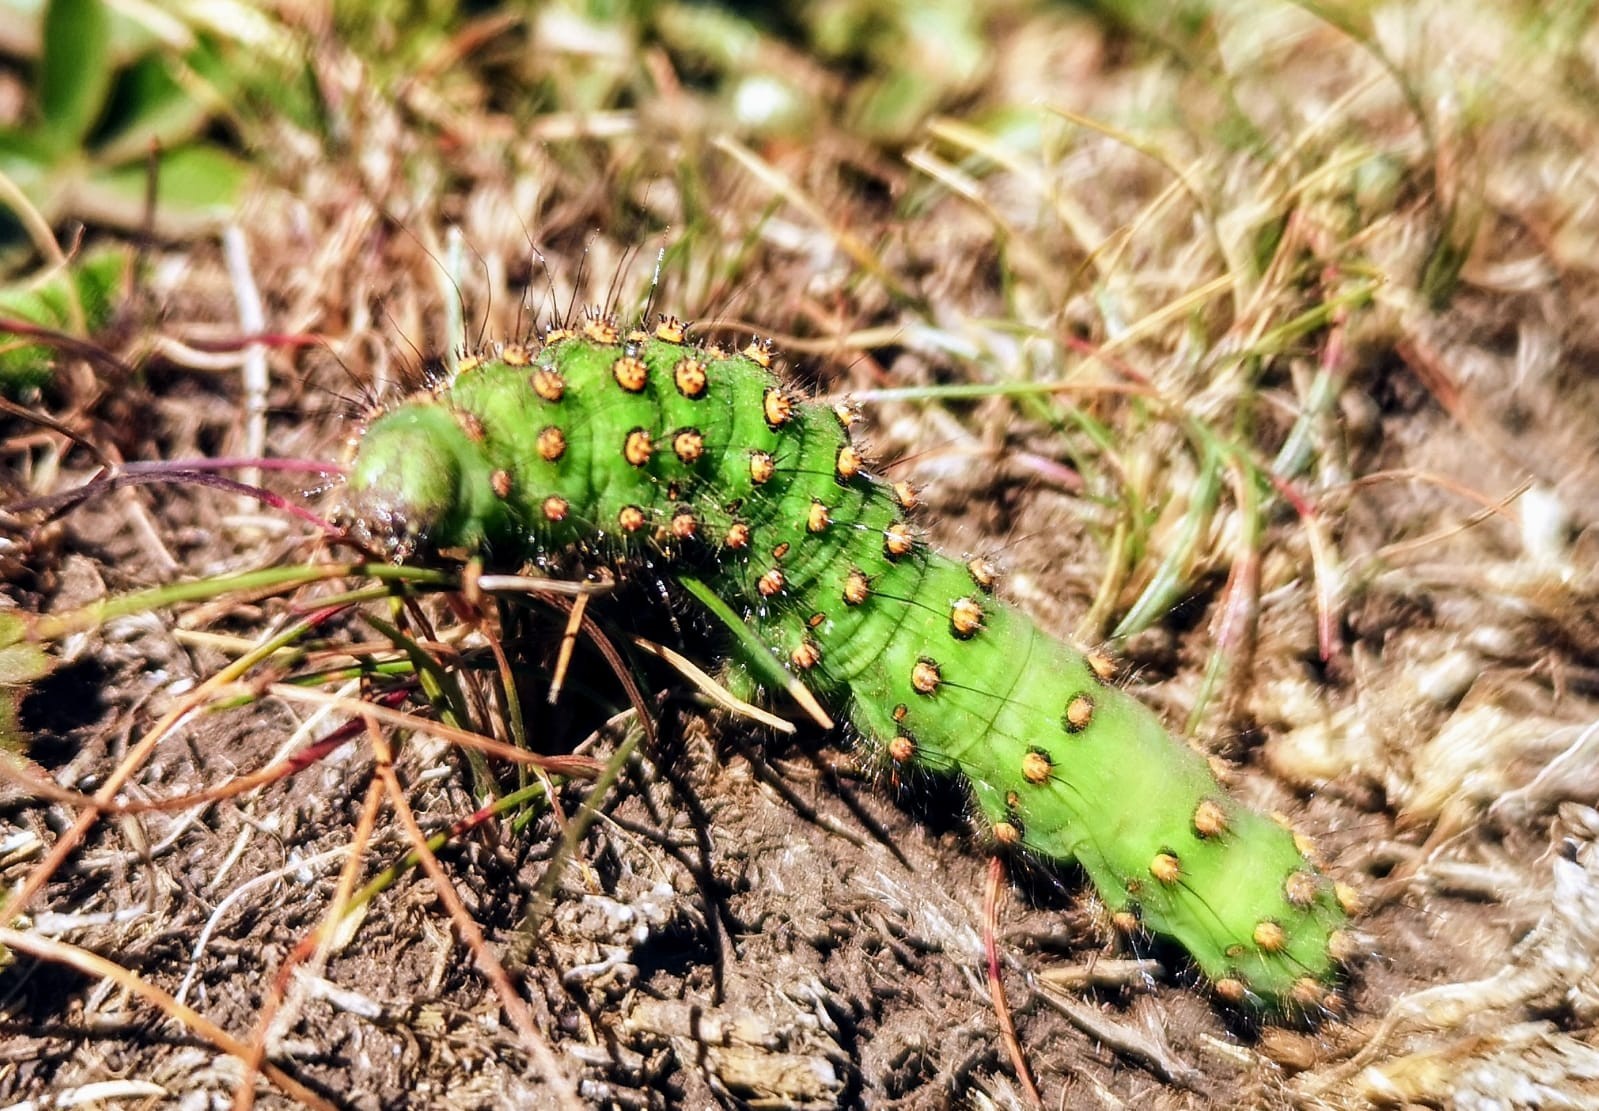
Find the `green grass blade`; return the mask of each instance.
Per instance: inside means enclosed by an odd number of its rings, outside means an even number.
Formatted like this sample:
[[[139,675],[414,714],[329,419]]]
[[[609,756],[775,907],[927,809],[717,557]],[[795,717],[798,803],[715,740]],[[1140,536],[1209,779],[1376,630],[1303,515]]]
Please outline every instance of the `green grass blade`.
[[[102,112],[113,72],[109,56],[111,35],[110,16],[101,0],[51,0],[44,14],[38,88],[44,127],[56,149],[63,152],[82,146]]]

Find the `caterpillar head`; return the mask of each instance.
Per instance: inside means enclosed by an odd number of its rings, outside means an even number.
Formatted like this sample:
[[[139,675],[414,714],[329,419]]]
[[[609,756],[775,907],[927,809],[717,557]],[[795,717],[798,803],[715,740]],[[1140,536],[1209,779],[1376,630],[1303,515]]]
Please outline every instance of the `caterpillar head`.
[[[469,434],[445,407],[428,402],[410,402],[373,421],[361,438],[352,467],[331,518],[353,541],[400,561],[442,545],[483,540],[486,525],[473,508],[475,500],[469,479],[471,456],[480,455]]]

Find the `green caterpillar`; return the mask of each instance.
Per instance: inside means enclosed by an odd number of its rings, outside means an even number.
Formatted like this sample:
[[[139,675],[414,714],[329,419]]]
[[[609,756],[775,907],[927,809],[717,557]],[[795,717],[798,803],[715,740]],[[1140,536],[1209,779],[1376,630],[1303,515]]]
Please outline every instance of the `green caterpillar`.
[[[1234,1004],[1312,1014],[1337,1004],[1334,983],[1355,948],[1345,928],[1356,896],[1323,876],[1296,835],[1226,796],[1200,755],[1170,737],[1152,712],[1113,684],[1109,662],[1072,649],[993,594],[995,572],[983,560],[957,561],[927,547],[911,520],[914,491],[870,476],[849,434],[853,413],[802,402],[771,371],[771,348],[756,341],[739,353],[692,344],[675,317],[624,335],[613,318],[591,312],[575,327],[553,329],[538,346],[512,345],[464,359],[450,384],[401,404],[372,422],[359,443],[337,517],[353,538],[399,557],[463,547],[504,566],[582,546],[618,563],[645,557],[695,560],[715,592],[742,613],[780,663],[849,719],[868,752],[887,764],[961,775],[996,841],[1084,868],[1120,929],[1150,931],[1183,945],[1220,998]]]

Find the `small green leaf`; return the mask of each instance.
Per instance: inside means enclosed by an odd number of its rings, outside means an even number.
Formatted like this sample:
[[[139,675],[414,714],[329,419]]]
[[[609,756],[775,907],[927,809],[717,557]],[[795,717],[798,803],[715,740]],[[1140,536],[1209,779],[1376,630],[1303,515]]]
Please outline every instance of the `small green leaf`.
[[[49,144],[33,131],[0,129],[0,172],[4,174],[36,204],[41,200],[42,187],[48,178],[55,159]],[[51,215],[50,206],[41,209],[48,220]],[[0,231],[0,243],[9,237],[5,232]],[[8,223],[4,216],[0,216],[0,227]],[[0,205],[0,213],[9,212],[8,208]]]
[[[38,92],[46,129],[57,148],[63,150],[81,145],[101,113],[113,74],[108,55],[111,21],[101,0],[51,0],[44,16]]]
[[[249,169],[244,163],[217,147],[194,145],[166,152],[158,161],[159,184],[158,199],[161,204],[222,214],[232,210],[241,192]],[[143,166],[137,173],[142,188]]]
[[[153,142],[165,147],[175,147],[191,139],[204,129],[211,117],[211,109],[192,96],[172,77],[172,61],[161,55],[153,54],[137,60],[117,77],[106,115],[96,132],[94,158],[103,165],[116,165],[142,158]]]
[[[0,612],[0,649],[22,642],[28,636],[29,626],[26,619],[14,612]]]
[[[26,621],[16,613],[0,613],[0,753],[9,752],[17,753],[25,750],[27,739],[21,727],[20,708],[26,685],[44,677],[53,665],[50,657],[37,645],[26,640],[28,628]]]
[[[158,186],[155,219],[157,234],[179,238],[209,231],[232,213],[248,179],[249,167],[238,159],[215,147],[194,145],[163,153],[157,164]],[[92,175],[73,195],[73,212],[84,220],[132,229],[140,227],[143,221],[148,169],[143,161]]]
[[[50,657],[39,646],[27,643],[16,643],[0,650],[0,686],[20,686],[38,680],[48,673],[51,665]]]

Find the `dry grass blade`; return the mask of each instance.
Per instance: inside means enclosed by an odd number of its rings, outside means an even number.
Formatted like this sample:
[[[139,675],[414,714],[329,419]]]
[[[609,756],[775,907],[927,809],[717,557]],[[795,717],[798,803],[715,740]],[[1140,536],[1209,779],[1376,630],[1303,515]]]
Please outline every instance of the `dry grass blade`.
[[[550,686],[548,700],[553,706],[559,699],[560,693],[565,683],[580,629],[586,612],[589,595],[579,595],[575,600],[569,613],[565,629],[563,631],[559,653]]]
[[[793,734],[796,728],[791,722],[734,696],[723,685],[681,653],[664,645],[636,637],[631,642],[639,649],[664,660],[718,706],[740,717],[746,718],[782,734]]]

